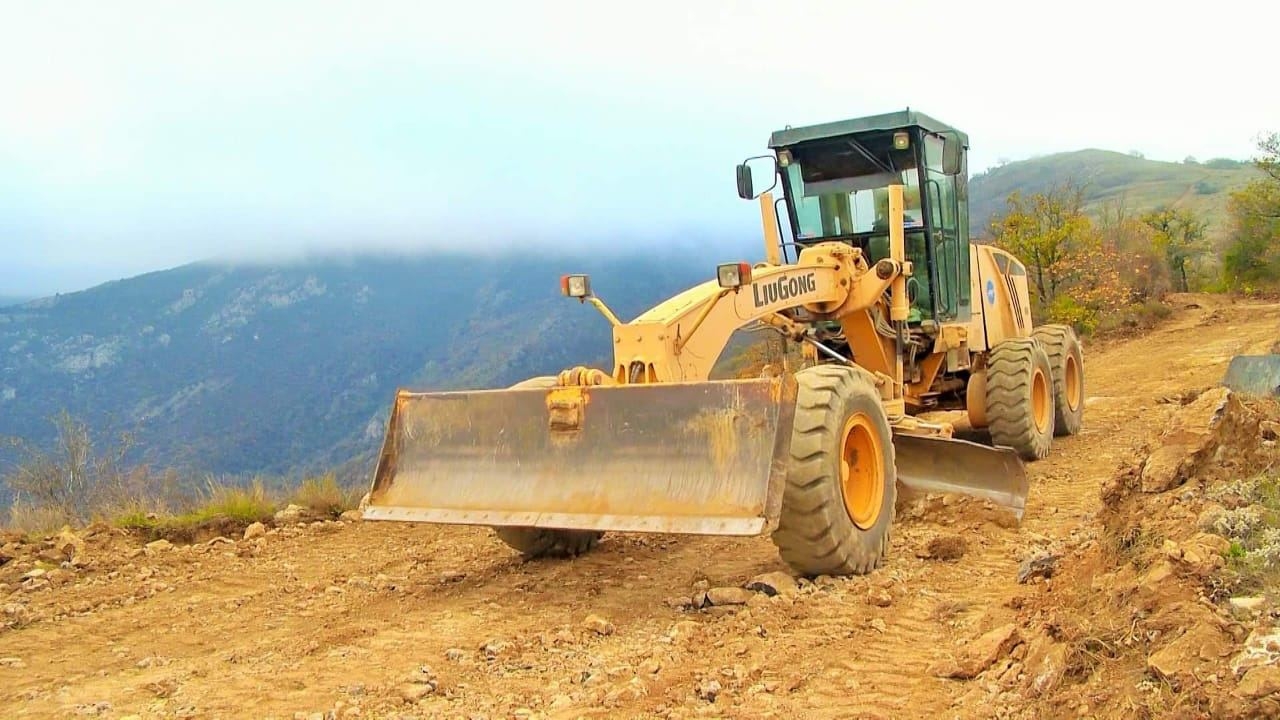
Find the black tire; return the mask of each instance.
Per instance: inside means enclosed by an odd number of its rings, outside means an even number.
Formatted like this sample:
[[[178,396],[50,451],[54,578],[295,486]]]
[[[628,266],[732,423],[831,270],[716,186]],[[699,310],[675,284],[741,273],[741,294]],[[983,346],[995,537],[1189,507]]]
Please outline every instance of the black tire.
[[[989,430],[994,444],[1012,448],[1025,460],[1032,461],[1045,458],[1050,452],[1055,425],[1053,408],[1052,371],[1047,354],[1034,337],[1009,338],[996,345],[989,355],[986,376],[986,412]]]
[[[519,552],[527,559],[533,559],[547,557],[575,557],[591,550],[597,545],[604,532],[599,531],[556,529],[525,527],[493,527],[495,533],[500,540]],[[528,379],[515,384],[510,389],[538,388],[543,389],[554,387],[558,381],[555,376],[541,376]]]
[[[550,557],[558,558],[575,557],[592,550],[598,543],[603,533],[598,531],[571,530],[522,527],[495,527],[495,532],[499,539],[520,553],[527,559]]]
[[[891,430],[878,391],[868,373],[857,368],[828,364],[805,369],[796,373],[797,391],[794,425],[786,482],[778,526],[771,536],[783,560],[801,575],[839,575],[864,574],[874,570],[887,555],[896,499],[896,472]],[[847,452],[856,459],[865,452],[872,453],[852,466],[869,473],[868,478],[879,478],[882,492],[877,507],[875,490],[853,503],[875,514],[865,518],[861,526],[856,523],[846,501],[843,460]],[[857,436],[851,448],[845,437]],[[873,487],[861,482],[860,489]]]
[[[1054,390],[1055,424],[1054,435],[1059,436],[1075,435],[1082,429],[1084,412],[1085,380],[1081,343],[1071,327],[1064,325],[1047,325],[1035,329],[1033,335],[1046,351],[1052,371]]]

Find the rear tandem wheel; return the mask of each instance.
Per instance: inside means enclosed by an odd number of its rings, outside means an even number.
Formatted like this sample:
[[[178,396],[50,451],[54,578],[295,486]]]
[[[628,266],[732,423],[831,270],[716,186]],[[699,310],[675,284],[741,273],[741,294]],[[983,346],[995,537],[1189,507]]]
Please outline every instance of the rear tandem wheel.
[[[1052,373],[1055,415],[1054,435],[1061,436],[1078,434],[1082,426],[1084,410],[1084,374],[1081,344],[1071,326],[1054,324],[1036,328],[1032,336],[1038,340],[1048,357]]]
[[[1045,458],[1050,452],[1055,426],[1053,373],[1048,356],[1035,337],[1014,337],[1000,342],[991,351],[986,372],[986,415],[993,444],[1013,448],[1026,462]]]

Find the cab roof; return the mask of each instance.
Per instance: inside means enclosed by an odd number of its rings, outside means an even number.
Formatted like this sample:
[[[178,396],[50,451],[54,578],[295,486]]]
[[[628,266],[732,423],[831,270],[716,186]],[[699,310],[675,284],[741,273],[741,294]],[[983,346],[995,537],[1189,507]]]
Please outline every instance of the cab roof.
[[[921,112],[913,111],[908,108],[906,110],[846,120],[794,128],[789,127],[772,133],[768,145],[769,149],[777,149],[815,140],[860,133],[903,129],[918,127],[933,133],[953,132],[959,136],[962,146],[968,147],[969,141],[966,134]]]

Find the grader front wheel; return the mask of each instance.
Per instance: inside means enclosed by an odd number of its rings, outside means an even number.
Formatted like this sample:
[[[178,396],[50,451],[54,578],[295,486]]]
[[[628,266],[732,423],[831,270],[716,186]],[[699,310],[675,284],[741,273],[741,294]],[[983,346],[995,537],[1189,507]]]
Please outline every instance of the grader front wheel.
[[[787,478],[778,527],[771,536],[785,562],[803,575],[837,575],[864,574],[873,570],[887,553],[896,497],[896,470],[891,432],[877,389],[863,370],[837,365],[822,365],[798,371],[796,407]]]
[[[598,531],[592,531],[521,527],[495,527],[494,531],[498,538],[528,559],[547,557],[575,557],[591,550],[596,546],[603,533]],[[552,376],[542,376],[528,379],[515,384],[510,389],[548,389],[557,385],[557,379]]]
[[[1012,448],[1025,460],[1032,461],[1045,458],[1051,449],[1055,420],[1052,371],[1047,354],[1034,337],[1008,338],[995,346],[990,354],[986,376],[986,417],[994,444]]]

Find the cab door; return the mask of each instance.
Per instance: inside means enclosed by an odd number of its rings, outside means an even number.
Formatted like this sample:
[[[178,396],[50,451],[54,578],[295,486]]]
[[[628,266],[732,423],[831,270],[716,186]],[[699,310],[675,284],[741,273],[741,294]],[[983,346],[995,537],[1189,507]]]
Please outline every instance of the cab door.
[[[938,322],[968,322],[971,312],[970,256],[967,222],[967,200],[962,200],[959,195],[968,188],[962,163],[961,175],[946,175],[943,171],[943,138],[924,132],[923,137],[925,162],[923,176],[924,197],[930,242],[931,282],[934,286],[935,316]]]

